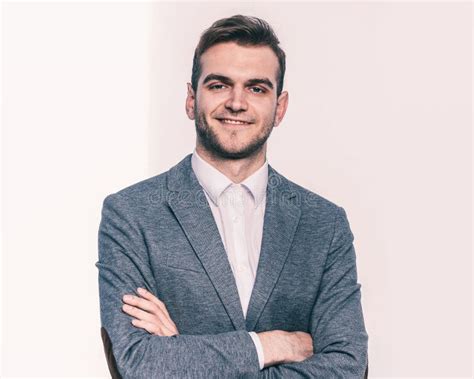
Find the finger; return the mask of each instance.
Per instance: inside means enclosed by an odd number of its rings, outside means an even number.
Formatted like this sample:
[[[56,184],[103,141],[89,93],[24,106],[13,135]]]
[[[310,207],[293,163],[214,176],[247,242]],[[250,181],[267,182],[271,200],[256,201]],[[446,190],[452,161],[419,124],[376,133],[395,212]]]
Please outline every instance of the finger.
[[[158,317],[161,323],[165,324],[166,327],[171,330],[177,329],[177,328],[173,321],[154,303],[149,300],[144,299],[136,296],[130,295],[123,295],[123,301],[128,304],[140,309],[146,311],[155,316]],[[142,318],[150,321],[152,320],[146,318]]]
[[[157,305],[150,301],[133,295],[124,295],[123,297],[123,301],[128,304],[132,305],[141,309],[149,312],[154,314],[160,309]]]
[[[152,323],[143,320],[133,319],[132,324],[136,327],[143,329],[147,331],[151,334],[162,336],[171,336],[177,334],[170,331],[165,328],[160,328],[156,325]]]
[[[160,309],[157,315],[144,311],[139,308],[132,306],[128,304],[124,304],[122,308],[124,312],[142,321],[148,322],[153,324],[160,328],[164,328],[168,331],[173,333],[177,332],[177,329],[167,321],[162,313],[160,318]]]
[[[165,303],[160,300],[152,293],[143,288],[139,287],[137,290],[138,293],[145,298],[151,301],[162,309],[162,310],[167,316],[167,317],[171,319],[168,312]]]
[[[177,329],[175,324],[168,312],[165,303],[160,300],[152,293],[143,288],[139,287],[137,290],[138,294],[147,299],[151,301],[159,307],[164,313],[168,319],[171,324]]]

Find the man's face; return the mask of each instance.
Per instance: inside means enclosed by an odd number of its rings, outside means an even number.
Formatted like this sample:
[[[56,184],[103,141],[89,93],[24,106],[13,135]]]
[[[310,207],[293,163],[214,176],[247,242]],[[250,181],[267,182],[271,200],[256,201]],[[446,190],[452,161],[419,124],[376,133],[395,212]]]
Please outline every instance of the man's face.
[[[277,100],[276,91],[277,85],[278,59],[270,47],[240,46],[232,42],[215,44],[201,56],[201,75],[199,79],[196,94],[188,82],[188,94],[186,102],[186,110],[189,118],[195,120],[198,142],[210,153],[217,157],[228,159],[240,159],[256,154],[263,148],[274,126],[278,126],[284,115],[287,107],[288,93],[284,90]]]

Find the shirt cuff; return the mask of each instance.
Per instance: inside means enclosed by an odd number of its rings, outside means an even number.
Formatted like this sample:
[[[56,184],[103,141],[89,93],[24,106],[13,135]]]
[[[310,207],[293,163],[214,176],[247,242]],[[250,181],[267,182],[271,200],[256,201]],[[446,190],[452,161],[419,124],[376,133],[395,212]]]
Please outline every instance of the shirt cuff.
[[[256,348],[257,352],[260,370],[262,370],[264,367],[264,360],[263,347],[260,340],[258,336],[255,332],[249,332],[250,336],[252,339]]]

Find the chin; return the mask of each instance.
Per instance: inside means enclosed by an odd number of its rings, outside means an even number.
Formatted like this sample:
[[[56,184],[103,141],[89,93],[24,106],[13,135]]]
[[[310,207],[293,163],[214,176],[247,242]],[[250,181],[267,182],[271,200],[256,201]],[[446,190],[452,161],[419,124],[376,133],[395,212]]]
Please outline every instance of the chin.
[[[221,150],[225,151],[231,154],[238,154],[245,151],[250,147],[250,143],[248,144],[241,144],[237,145],[233,144],[225,144],[219,143]]]
[[[247,145],[242,145],[237,147],[235,146],[230,146],[220,145],[220,148],[218,152],[215,152],[219,155],[228,159],[241,159],[250,157],[255,155],[259,153],[262,147],[249,144]]]

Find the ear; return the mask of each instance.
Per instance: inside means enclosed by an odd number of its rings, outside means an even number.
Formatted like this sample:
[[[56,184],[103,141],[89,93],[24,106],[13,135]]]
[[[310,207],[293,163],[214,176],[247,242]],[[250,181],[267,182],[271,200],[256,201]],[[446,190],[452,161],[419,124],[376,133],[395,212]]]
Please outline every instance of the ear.
[[[289,95],[287,91],[283,91],[280,95],[277,100],[277,105],[275,119],[274,127],[277,127],[283,119],[287,109],[288,105],[288,103]]]
[[[195,98],[195,94],[191,84],[187,82],[187,96],[186,100],[185,105],[186,112],[189,119],[194,120],[194,116]]]

